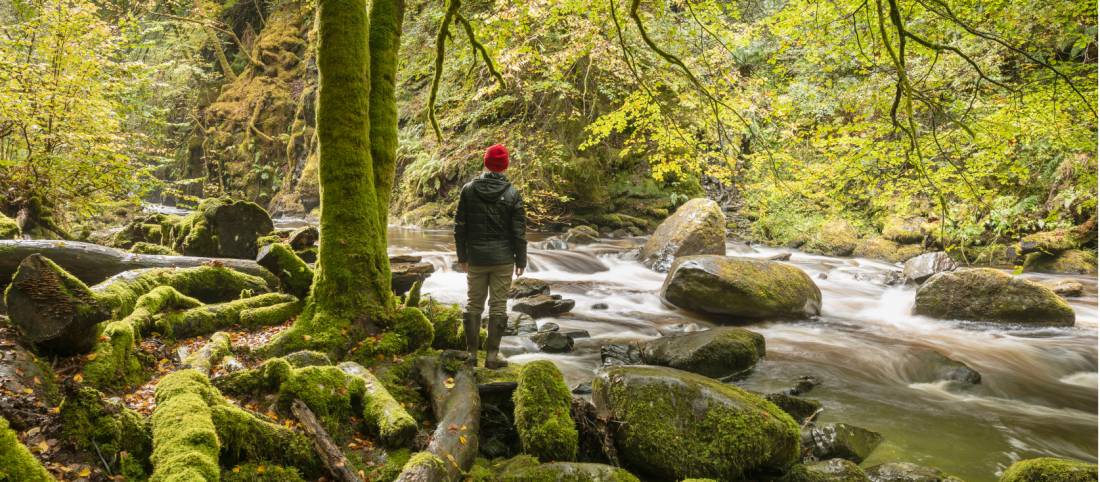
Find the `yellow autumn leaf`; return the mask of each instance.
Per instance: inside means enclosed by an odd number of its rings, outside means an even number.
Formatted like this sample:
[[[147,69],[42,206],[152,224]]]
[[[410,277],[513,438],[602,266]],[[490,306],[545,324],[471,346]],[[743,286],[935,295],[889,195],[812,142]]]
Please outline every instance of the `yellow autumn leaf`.
[[[32,394],[34,390],[28,387],[27,387],[22,390],[24,394]]]
[[[455,382],[453,377],[449,377],[444,381],[444,385],[447,389],[451,389],[455,386]]]
[[[36,446],[36,449],[41,453],[45,453],[49,448],[48,444],[44,441],[40,441]]]
[[[78,473],[79,477],[87,477],[91,475],[91,471],[89,467],[85,467]]]
[[[83,381],[83,376],[81,373],[77,373],[77,374],[73,376],[73,381],[80,383]]]
[[[87,361],[92,361],[96,359],[97,355],[98,354],[94,352],[87,355],[86,358]]]
[[[262,474],[266,472],[266,467],[263,465],[258,465],[255,470],[256,473],[258,474]]]

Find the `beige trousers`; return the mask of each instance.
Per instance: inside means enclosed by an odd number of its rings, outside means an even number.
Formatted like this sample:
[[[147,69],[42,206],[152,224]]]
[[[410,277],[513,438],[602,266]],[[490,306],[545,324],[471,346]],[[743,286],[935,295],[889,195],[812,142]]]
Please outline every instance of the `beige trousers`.
[[[468,300],[466,311],[476,320],[480,320],[485,307],[486,298],[488,297],[490,317],[507,317],[507,300],[511,284],[514,265],[510,264],[497,265],[481,266],[469,265],[467,270],[468,292]]]

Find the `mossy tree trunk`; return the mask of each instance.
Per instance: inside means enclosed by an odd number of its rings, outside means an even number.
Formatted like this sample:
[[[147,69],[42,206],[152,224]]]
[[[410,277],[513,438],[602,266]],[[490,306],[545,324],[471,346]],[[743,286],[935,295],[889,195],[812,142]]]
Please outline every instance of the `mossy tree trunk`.
[[[389,196],[393,181],[397,142],[396,101],[394,91],[397,56],[403,11],[403,0],[375,0],[368,11],[365,0],[319,0],[317,18],[319,83],[317,105],[317,123],[321,209],[319,253],[312,289],[304,310],[294,327],[275,340],[269,351],[275,354],[306,348],[342,353],[358,335],[385,331],[396,310],[391,284],[386,238]]]

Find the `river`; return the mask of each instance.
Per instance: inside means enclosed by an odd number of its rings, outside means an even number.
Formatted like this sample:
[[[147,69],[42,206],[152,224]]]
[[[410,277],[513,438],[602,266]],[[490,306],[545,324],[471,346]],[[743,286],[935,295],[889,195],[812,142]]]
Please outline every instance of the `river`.
[[[1072,276],[1084,284],[1087,296],[1070,300],[1078,319],[1073,328],[1021,328],[960,321],[947,321],[912,315],[914,287],[889,287],[873,280],[898,266],[868,259],[824,257],[794,251],[789,262],[807,272],[823,292],[822,316],[801,322],[765,322],[746,325],[767,337],[767,355],[748,377],[735,383],[745,388],[765,392],[788,389],[799,376],[813,375],[822,382],[807,395],[824,403],[819,421],[849,423],[882,433],[886,439],[862,466],[897,460],[933,466],[971,482],[993,481],[1012,461],[1039,456],[1060,456],[1095,462],[1097,458],[1097,277]],[[662,303],[658,294],[665,275],[648,270],[627,254],[640,240],[611,240],[566,251],[531,249],[528,275],[550,282],[553,292],[576,300],[576,309],[564,316],[537,320],[557,323],[564,329],[586,329],[592,337],[578,339],[573,353],[541,354],[530,340],[506,336],[501,349],[513,363],[550,358],[561,368],[570,386],[590,380],[600,364],[600,345],[658,337],[661,326],[689,323],[705,329],[713,324]],[[425,283],[423,292],[444,303],[464,303],[465,275],[452,270],[453,243],[449,232],[394,228],[390,232],[391,253],[422,255],[438,269]],[[982,373],[981,384],[963,389],[942,383],[916,383],[912,379],[915,349],[933,349]],[[765,257],[789,251],[730,242],[726,253],[731,255]],[[1062,277],[1051,275],[1026,275],[1033,279]],[[592,309],[595,303],[607,303],[608,309]]]

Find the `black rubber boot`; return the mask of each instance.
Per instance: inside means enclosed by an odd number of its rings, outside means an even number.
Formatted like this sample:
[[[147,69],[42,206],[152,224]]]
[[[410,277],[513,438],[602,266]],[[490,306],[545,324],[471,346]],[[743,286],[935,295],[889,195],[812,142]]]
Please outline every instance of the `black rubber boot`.
[[[485,367],[493,369],[498,368],[502,368],[508,366],[508,362],[502,359],[499,355],[499,346],[508,321],[507,315],[498,316],[494,315],[490,315],[488,323],[488,337],[486,343],[486,356]]]
[[[481,324],[480,315],[476,315],[466,312],[463,316],[463,321],[467,350],[470,356],[466,363],[471,366],[476,366],[477,362],[477,356],[480,339],[480,332]]]

